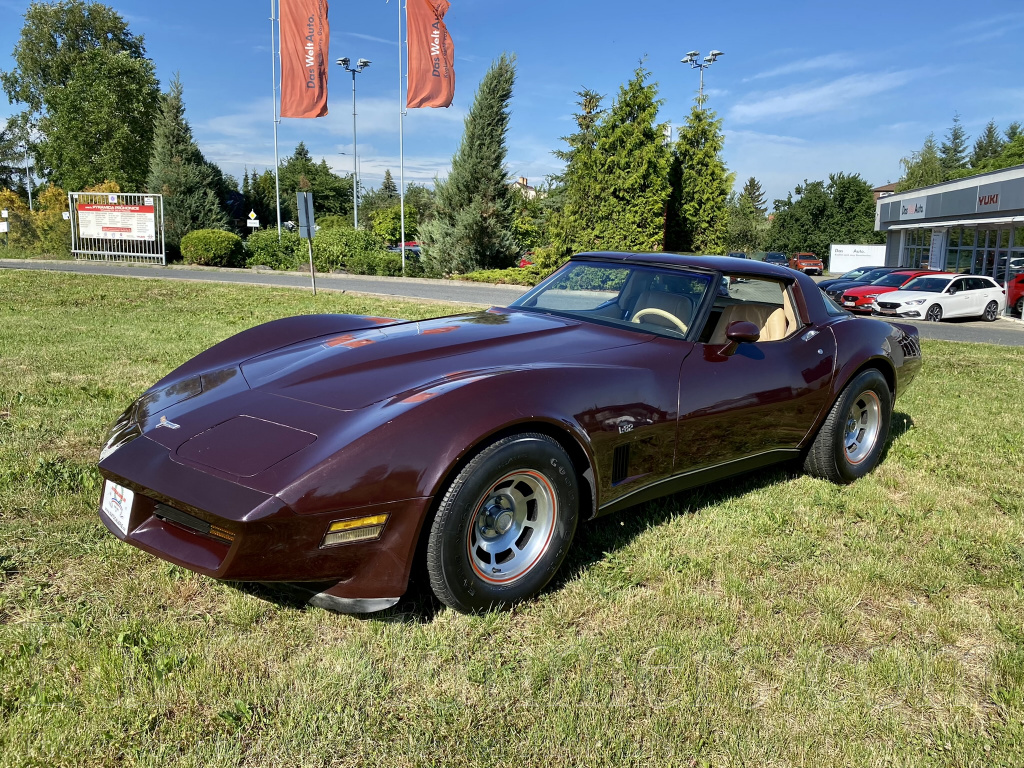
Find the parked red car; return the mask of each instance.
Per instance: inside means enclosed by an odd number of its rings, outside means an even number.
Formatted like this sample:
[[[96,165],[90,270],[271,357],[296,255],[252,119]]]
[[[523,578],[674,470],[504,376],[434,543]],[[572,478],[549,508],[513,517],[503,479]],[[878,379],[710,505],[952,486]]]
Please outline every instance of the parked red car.
[[[850,288],[843,293],[840,304],[849,311],[870,314],[872,310],[872,306],[877,296],[897,290],[911,280],[920,275],[934,274],[933,272],[918,270],[902,270],[892,272],[869,284]]]
[[[816,254],[808,252],[801,252],[792,254],[789,260],[789,267],[809,275],[822,275],[824,267],[822,260],[817,257]]]
[[[1024,318],[1024,272],[1013,277],[1006,283],[1007,297],[1007,305],[1016,316]]]

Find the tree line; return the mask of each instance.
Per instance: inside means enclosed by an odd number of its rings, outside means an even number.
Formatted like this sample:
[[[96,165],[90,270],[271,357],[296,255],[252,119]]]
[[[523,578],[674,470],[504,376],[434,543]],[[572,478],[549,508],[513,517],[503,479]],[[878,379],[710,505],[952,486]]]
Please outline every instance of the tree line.
[[[994,120],[990,120],[972,145],[958,113],[955,112],[951,126],[941,141],[937,141],[933,132],[927,136],[921,148],[901,160],[903,172],[896,188],[898,192],[937,184],[969,176],[1024,164],[1024,134],[1020,121],[1014,121],[1001,131]]]
[[[857,174],[833,173],[825,180],[805,180],[769,208],[760,181],[750,176],[740,188],[722,158],[726,140],[721,121],[704,96],[696,98],[673,140],[670,124],[659,119],[666,106],[643,60],[611,99],[586,87],[578,91],[573,130],[553,153],[565,166],[531,192],[509,184],[506,142],[516,75],[515,56],[501,55],[478,86],[448,178],[435,180],[433,189],[413,184],[406,189],[406,236],[424,244],[423,271],[439,276],[510,267],[525,253],[544,269],[557,265],[573,253],[588,250],[668,251],[714,254],[771,250],[827,253],[829,244],[881,242],[874,228],[875,205],[869,184]],[[24,108],[0,130],[0,186],[25,197],[22,157],[27,153],[51,191],[46,200],[56,206],[64,190],[109,189],[163,193],[168,248],[173,257],[186,233],[199,229],[232,229],[246,235],[245,218],[252,210],[265,227],[276,224],[274,169],[246,169],[240,182],[203,156],[186,117],[182,84],[176,76],[162,93],[142,37],[134,34],[113,8],[85,0],[31,3],[14,55],[15,68],[0,75],[7,97]],[[401,239],[399,192],[389,170],[379,188],[353,190],[353,176],[335,173],[324,159],[315,160],[302,142],[279,163],[282,220],[296,220],[295,191],[313,191],[317,217],[333,228],[351,223],[354,190],[360,197],[358,229],[372,234],[383,246]],[[1024,161],[1019,123],[1001,132],[992,122],[971,149],[958,117],[941,146],[930,136],[921,150],[904,159],[903,187],[913,187]]]

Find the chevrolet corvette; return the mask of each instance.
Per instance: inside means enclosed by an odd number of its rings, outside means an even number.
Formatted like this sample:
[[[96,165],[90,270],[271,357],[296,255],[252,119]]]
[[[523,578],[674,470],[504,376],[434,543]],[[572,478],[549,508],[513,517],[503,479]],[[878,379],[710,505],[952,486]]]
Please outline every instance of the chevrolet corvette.
[[[547,585],[563,562],[580,522],[731,476],[781,462],[797,462],[810,474],[839,484],[852,483],[874,469],[885,451],[894,399],[909,386],[923,363],[915,327],[852,316],[829,300],[805,274],[754,260],[662,254],[582,253],[509,306],[423,321],[344,315],[297,316],[268,323],[230,337],[177,368],[134,401],[112,426],[98,465],[104,479],[99,515],[112,534],[143,551],[218,580],[298,584],[314,605],[345,612],[370,612],[394,606],[407,590],[414,561],[422,562],[432,590],[444,604],[466,613],[505,607],[530,598]]]

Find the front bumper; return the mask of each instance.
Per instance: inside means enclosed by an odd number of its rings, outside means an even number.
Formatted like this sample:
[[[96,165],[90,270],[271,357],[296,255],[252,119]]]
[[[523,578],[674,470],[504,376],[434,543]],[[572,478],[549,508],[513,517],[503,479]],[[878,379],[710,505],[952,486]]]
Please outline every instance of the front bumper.
[[[275,495],[267,494],[173,461],[165,448],[142,434],[120,448],[99,463],[102,477],[135,492],[125,535],[101,509],[100,518],[113,534],[130,544],[170,562],[216,579],[236,581],[281,582],[306,582],[340,600],[390,600],[405,593],[420,529],[432,499],[428,498],[410,499],[336,511],[299,514]],[[388,518],[379,539],[321,549],[324,534],[333,521],[387,513]]]

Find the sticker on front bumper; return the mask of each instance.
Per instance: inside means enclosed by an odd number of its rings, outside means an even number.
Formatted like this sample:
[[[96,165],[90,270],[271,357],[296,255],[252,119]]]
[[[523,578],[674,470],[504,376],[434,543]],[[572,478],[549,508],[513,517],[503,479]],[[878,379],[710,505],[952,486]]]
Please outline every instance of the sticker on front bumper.
[[[123,534],[127,535],[134,495],[133,491],[107,480],[105,486],[102,507],[103,512],[109,517]]]

